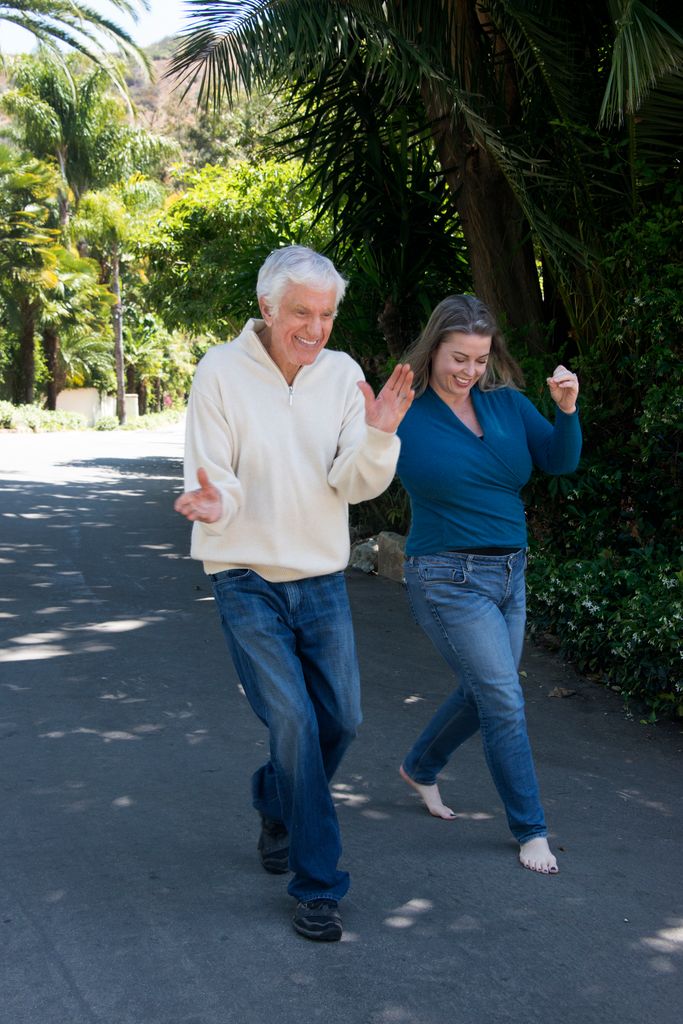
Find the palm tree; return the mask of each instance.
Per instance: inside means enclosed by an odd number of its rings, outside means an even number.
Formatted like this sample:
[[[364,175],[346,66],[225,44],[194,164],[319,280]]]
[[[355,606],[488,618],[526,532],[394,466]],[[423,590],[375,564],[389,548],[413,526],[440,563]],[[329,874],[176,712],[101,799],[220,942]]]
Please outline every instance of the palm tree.
[[[48,226],[50,197],[54,195],[56,175],[54,169],[35,160],[23,165],[6,149],[0,150],[0,293],[19,338],[19,380],[14,383],[14,397],[26,404],[33,403],[35,382],[35,338],[41,310],[50,292],[58,282],[56,268],[59,250],[57,231]]]
[[[96,261],[82,257],[70,249],[60,247],[55,271],[57,279],[54,287],[46,296],[39,315],[44,354],[49,376],[47,382],[47,408],[55,411],[58,392],[65,386],[84,386],[85,381],[94,377],[100,381],[111,374],[112,359],[111,346],[107,331],[113,299],[105,285],[100,282],[100,268]]]
[[[21,58],[14,63],[11,76],[13,87],[1,97],[0,108],[12,116],[14,133],[21,145],[38,159],[55,159],[63,181],[59,191],[59,224],[66,234],[72,209],[88,189],[105,187],[134,173],[150,173],[156,170],[160,162],[176,155],[179,148],[175,142],[135,127],[129,122],[130,106],[118,91],[113,91],[107,71],[98,67],[82,72],[71,59],[59,60],[42,46],[37,54]]]
[[[101,191],[88,193],[81,203],[75,226],[80,238],[85,240],[92,254],[99,261],[102,271],[102,279],[107,281],[113,297],[112,316],[117,394],[117,415],[121,424],[125,423],[125,366],[123,336],[123,324],[124,308],[122,301],[121,272],[123,259],[127,254],[127,246],[139,225],[139,218],[143,214],[159,208],[163,200],[163,190],[158,183],[136,176],[126,182]]]
[[[559,298],[578,336],[595,334],[610,298],[598,275],[602,237],[618,217],[630,216],[635,169],[621,157],[624,130],[598,128],[620,112],[629,116],[634,137],[656,128],[662,105],[644,115],[649,99],[670,96],[668,124],[680,132],[682,38],[644,0],[583,0],[568,10],[563,0],[333,0],[323,5],[314,0],[188,0],[188,28],[170,68],[186,86],[199,81],[202,101],[216,103],[241,88],[291,87],[296,98],[305,98],[307,117],[300,123],[312,158],[333,189],[337,158],[350,142],[348,134],[336,138],[336,151],[317,147],[315,132],[326,112],[357,97],[378,96],[378,114],[399,104],[416,111],[413,138],[430,137],[459,214],[468,247],[475,290],[514,326],[531,325],[531,340],[539,344],[544,298],[547,313],[556,312]],[[362,81],[346,72],[360,59],[365,72]],[[334,77],[342,87],[346,73],[346,94],[326,88]],[[544,271],[542,298],[537,265],[540,258]]]
[[[77,51],[102,66],[111,67],[110,55],[105,48],[105,42],[113,43],[120,52],[135,59],[149,69],[148,59],[132,39],[129,33],[113,20],[109,13],[101,13],[90,5],[79,0],[1,0],[0,5],[0,20],[24,29],[35,37],[36,41],[48,48],[59,58],[63,46]],[[114,10],[125,14],[137,21],[140,10],[149,10],[149,0],[109,0],[109,4]]]
[[[99,66],[81,72],[73,56],[61,61],[42,46],[37,55],[20,58],[14,63],[12,77],[13,87],[0,98],[0,108],[12,116],[12,133],[23,148],[42,160],[53,161],[57,169],[56,188],[60,232],[64,244],[69,244],[70,217],[87,191],[94,188],[103,188],[127,178],[135,172],[154,172],[179,151],[174,141],[135,127],[129,120],[129,109],[120,93],[114,90],[108,72]],[[44,326],[43,344],[48,357],[48,370],[57,369],[60,364],[58,323]],[[53,408],[56,395],[55,381],[48,382],[48,404]]]

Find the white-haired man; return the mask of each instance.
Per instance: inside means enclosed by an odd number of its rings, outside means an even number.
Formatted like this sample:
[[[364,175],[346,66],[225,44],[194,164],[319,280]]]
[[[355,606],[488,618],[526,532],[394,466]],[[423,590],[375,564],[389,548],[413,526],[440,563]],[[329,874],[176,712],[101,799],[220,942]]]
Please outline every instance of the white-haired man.
[[[343,935],[338,903],[349,887],[349,874],[337,867],[341,852],[339,825],[328,785],[360,723],[359,675],[344,573],[349,554],[348,505],[380,495],[393,478],[400,446],[395,431],[413,400],[411,368],[398,364],[377,398],[348,354],[325,349],[346,284],[329,259],[302,246],[291,246],[271,253],[258,273],[257,294],[262,319],[250,319],[236,340],[209,350],[198,366],[188,406],[184,492],[174,507],[193,522],[192,551],[210,576],[221,622],[239,679],[254,711],[269,730],[270,758],[252,777],[253,805],[262,817],[258,847],[264,869],[272,873],[294,872],[287,889],[297,901],[293,922],[295,930],[311,940],[336,941]]]

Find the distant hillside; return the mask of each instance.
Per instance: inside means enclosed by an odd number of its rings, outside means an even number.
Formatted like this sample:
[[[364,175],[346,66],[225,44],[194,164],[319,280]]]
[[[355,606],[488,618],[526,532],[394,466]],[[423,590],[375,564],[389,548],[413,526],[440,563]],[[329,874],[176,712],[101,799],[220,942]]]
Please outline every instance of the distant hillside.
[[[195,166],[211,163],[221,164],[231,159],[253,158],[262,151],[266,137],[276,124],[279,104],[270,96],[257,96],[239,101],[234,110],[223,109],[220,114],[203,112],[198,106],[198,86],[193,86],[185,93],[186,86],[166,76],[172,54],[178,44],[178,37],[167,37],[144,49],[152,64],[151,81],[137,64],[131,62],[126,78],[138,125],[154,133],[175,138],[180,144],[184,160]],[[0,141],[5,137],[9,119],[0,112]],[[0,94],[9,87],[6,73],[0,67]]]
[[[175,37],[168,37],[148,47],[145,51],[152,63],[153,72],[152,81],[147,80],[139,67],[133,65],[127,77],[127,82],[138,119],[142,125],[157,133],[181,137],[185,135],[188,128],[196,121],[198,88],[194,87],[183,98],[184,86],[179,85],[177,81],[165,77],[171,55],[177,44]]]

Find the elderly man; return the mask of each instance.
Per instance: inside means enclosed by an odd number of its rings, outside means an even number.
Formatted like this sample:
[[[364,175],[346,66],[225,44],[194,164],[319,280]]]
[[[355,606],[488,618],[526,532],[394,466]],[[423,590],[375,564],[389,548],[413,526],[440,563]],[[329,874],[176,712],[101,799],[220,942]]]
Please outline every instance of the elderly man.
[[[291,246],[271,253],[258,274],[257,295],[262,319],[250,319],[236,340],[209,350],[198,366],[188,407],[184,491],[174,508],[193,522],[192,556],[204,562],[233,661],[250,706],[269,730],[270,758],[252,777],[253,805],[262,817],[258,848],[265,871],[293,874],[287,890],[297,901],[293,922],[296,932],[314,941],[340,940],[343,928],[337,904],[349,888],[349,874],[337,867],[341,852],[340,832],[329,784],[360,723],[359,674],[344,574],[349,554],[348,505],[380,495],[393,478],[400,446],[395,431],[413,400],[411,368],[399,364],[376,398],[357,364],[345,353],[325,349],[346,283],[328,259],[302,246]]]

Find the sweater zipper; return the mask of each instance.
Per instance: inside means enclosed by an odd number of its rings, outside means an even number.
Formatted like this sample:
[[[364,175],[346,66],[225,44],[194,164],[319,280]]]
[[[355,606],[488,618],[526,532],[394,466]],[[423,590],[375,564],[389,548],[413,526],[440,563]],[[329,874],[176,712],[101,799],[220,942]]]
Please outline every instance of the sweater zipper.
[[[289,406],[291,407],[293,403],[293,385],[288,385],[289,397]]]

